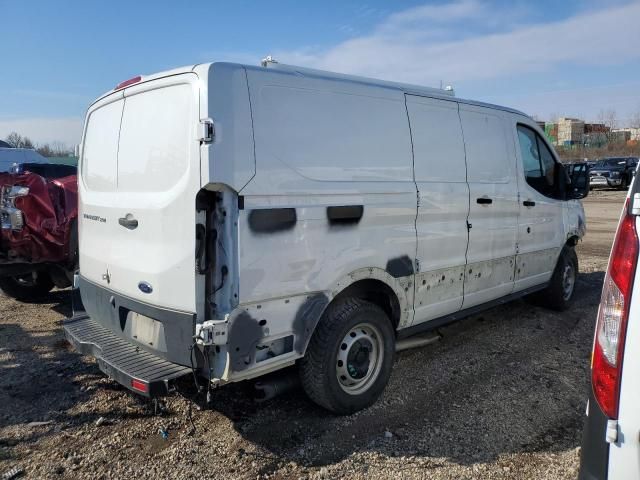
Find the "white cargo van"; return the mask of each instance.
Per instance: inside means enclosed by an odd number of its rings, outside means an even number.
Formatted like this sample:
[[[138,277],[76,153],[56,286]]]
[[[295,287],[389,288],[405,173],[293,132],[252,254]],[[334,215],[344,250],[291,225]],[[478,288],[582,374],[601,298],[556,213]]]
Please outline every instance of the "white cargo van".
[[[314,401],[333,412],[349,413],[374,403],[389,379],[397,340],[520,296],[546,289],[543,299],[552,307],[565,308],[571,299],[578,267],[573,247],[585,232],[584,212],[579,201],[589,190],[585,174],[571,181],[534,121],[514,110],[455,98],[451,92],[268,63],[263,67],[214,62],[133,79],[101,97],[87,110],[79,169],[79,234],[80,268],[77,282],[86,312],[65,323],[67,337],[79,350],[95,355],[102,370],[135,392],[150,396],[165,394],[172,379],[195,371],[214,386],[255,377],[298,363],[304,389]]]

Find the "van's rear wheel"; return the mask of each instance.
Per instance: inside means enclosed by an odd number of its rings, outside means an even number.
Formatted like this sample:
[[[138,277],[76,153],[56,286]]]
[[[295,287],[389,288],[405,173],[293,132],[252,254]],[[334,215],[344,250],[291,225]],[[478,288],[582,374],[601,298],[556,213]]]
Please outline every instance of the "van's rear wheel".
[[[537,298],[542,305],[555,310],[562,311],[567,309],[570,305],[573,298],[578,272],[578,258],[573,247],[565,246],[562,250],[557,263],[548,287],[537,295]]]
[[[338,302],[328,308],[314,333],[300,367],[302,384],[308,396],[317,404],[337,414],[349,414],[372,405],[378,398],[386,386],[391,373],[395,352],[395,335],[390,321],[384,312],[374,304],[354,298],[350,298]]]
[[[12,276],[4,276],[0,277],[0,288],[4,294],[21,301],[31,301],[36,300],[44,296],[52,290],[55,285],[47,272],[39,271],[41,272],[33,272],[22,275]]]

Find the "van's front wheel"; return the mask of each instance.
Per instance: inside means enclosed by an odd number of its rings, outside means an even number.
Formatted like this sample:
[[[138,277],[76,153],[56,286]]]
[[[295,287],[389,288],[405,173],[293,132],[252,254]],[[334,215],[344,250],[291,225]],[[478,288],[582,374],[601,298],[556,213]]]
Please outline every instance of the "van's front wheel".
[[[578,272],[578,259],[574,248],[565,245],[561,252],[552,277],[547,288],[537,295],[543,305],[549,308],[560,311],[566,310],[570,305],[573,298]]]
[[[300,367],[302,384],[308,396],[317,404],[337,414],[349,414],[372,405],[384,390],[390,376],[395,354],[395,335],[390,321],[382,310],[376,305],[358,299],[350,298],[338,302],[328,308],[314,333]]]

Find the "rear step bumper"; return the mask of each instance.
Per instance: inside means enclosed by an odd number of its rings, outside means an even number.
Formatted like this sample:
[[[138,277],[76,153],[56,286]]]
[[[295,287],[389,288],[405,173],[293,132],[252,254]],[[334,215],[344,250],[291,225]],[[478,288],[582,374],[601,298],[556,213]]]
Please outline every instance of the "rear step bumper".
[[[173,363],[143,350],[112,333],[107,329],[91,319],[88,315],[78,315],[63,322],[65,338],[80,352],[95,357],[101,371],[122,385],[136,393],[151,398],[168,395],[170,381],[191,373],[191,369],[187,367]]]

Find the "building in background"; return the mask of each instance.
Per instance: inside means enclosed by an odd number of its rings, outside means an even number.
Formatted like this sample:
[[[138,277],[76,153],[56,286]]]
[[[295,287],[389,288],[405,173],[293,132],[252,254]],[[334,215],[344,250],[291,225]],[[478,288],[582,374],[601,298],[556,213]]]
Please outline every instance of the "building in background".
[[[550,143],[554,146],[558,144],[558,123],[553,123],[547,122],[544,127],[544,131],[547,138]]]
[[[640,141],[640,128],[630,127],[632,128],[622,128],[613,130],[613,133],[620,135],[627,141],[631,140],[636,141]],[[620,132],[625,132],[623,136]]]
[[[585,123],[582,144],[587,147],[601,147],[607,144],[609,138],[610,128],[602,123]]]
[[[585,125],[584,121],[579,119],[566,117],[561,117],[558,121],[558,131],[557,144],[564,146],[570,146],[576,144],[581,144],[583,140],[583,136],[585,132]]]
[[[630,129],[614,129],[610,131],[609,141],[612,143],[624,143],[631,140],[631,134]]]

